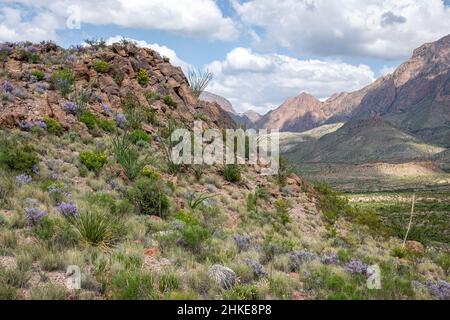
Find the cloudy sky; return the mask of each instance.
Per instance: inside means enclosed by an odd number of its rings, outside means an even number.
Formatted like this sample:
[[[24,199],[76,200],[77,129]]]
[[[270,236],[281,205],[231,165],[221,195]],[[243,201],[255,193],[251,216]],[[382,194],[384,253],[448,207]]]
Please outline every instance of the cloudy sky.
[[[334,93],[359,89],[381,75],[388,73],[411,55],[413,49],[426,42],[434,41],[450,33],[450,0],[223,0],[50,0],[0,0],[0,42],[27,40],[33,41],[52,40],[65,47],[82,43],[84,39],[103,38],[111,42],[123,38],[133,39],[143,46],[148,46],[171,58],[171,62],[187,70],[192,67],[207,69],[213,72],[215,77],[208,90],[221,95],[230,100],[238,111],[253,109],[263,113],[278,106],[287,98],[298,94],[303,91],[311,93],[320,99],[325,99]]]

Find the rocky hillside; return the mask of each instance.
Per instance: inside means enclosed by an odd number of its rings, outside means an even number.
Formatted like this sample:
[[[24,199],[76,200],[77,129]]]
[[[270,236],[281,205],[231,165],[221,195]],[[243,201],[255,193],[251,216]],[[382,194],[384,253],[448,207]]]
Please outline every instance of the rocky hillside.
[[[432,43],[426,44],[415,50],[412,58],[405,62],[392,74],[381,78],[372,84],[356,92],[337,94],[324,102],[320,102],[313,97],[306,94],[287,100],[282,106],[266,115],[258,124],[261,128],[277,128],[283,131],[302,132],[326,124],[345,122],[351,119],[368,119],[375,116],[380,117],[391,122],[401,129],[405,130],[429,143],[449,147],[450,124],[450,35]]]
[[[240,127],[251,128],[255,128],[257,121],[262,117],[254,111],[250,111],[243,113],[237,113],[234,109],[230,101],[221,96],[205,91],[200,96],[200,100],[201,100],[213,103],[217,103],[224,111],[228,113],[229,117],[233,120],[236,125]]]
[[[396,127],[381,118],[372,118],[367,120],[352,120],[347,123],[336,131],[325,135],[319,139],[299,143],[286,154],[290,158],[296,162],[348,163],[349,164],[356,164],[372,162],[396,162],[398,161],[429,160],[435,155],[445,150],[444,148],[429,145]]]
[[[160,299],[219,299],[242,300],[269,299],[449,299],[449,286],[447,220],[440,220],[432,234],[412,233],[406,247],[402,248],[403,220],[386,220],[375,211],[354,207],[345,199],[323,184],[312,186],[283,163],[277,176],[262,177],[257,166],[241,165],[176,165],[170,156],[173,143],[169,138],[173,128],[191,127],[194,119],[204,120],[209,126],[223,129],[235,125],[218,104],[195,100],[182,72],[152,50],[140,48],[128,41],[107,46],[98,43],[66,50],[51,43],[38,44],[20,43],[0,45],[1,65],[0,86],[0,299],[121,299],[137,300]],[[367,279],[371,274],[369,266],[377,264],[383,273],[382,290],[367,289]],[[79,266],[81,287],[75,290],[68,282],[73,273],[67,273],[67,266]]]

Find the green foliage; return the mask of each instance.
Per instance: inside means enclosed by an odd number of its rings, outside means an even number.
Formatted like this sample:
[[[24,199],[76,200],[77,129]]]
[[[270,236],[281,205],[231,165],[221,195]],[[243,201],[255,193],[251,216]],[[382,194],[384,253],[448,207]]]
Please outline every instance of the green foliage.
[[[206,228],[200,225],[195,225],[185,224],[182,230],[182,235],[183,239],[187,246],[194,250],[198,250],[204,241],[208,239],[211,235],[209,230]]]
[[[144,69],[140,69],[138,73],[137,74],[136,78],[139,84],[144,87],[148,85],[150,79],[149,77],[148,70]]]
[[[154,104],[153,103],[159,100],[160,100],[160,95],[157,93],[153,91],[148,91],[144,93],[145,97],[146,97],[147,101],[150,106]]]
[[[277,180],[279,185],[284,186],[286,183],[287,179],[294,171],[293,167],[290,165],[288,159],[282,156],[280,156],[279,163],[279,169],[277,175]]]
[[[96,128],[97,124],[98,121],[96,116],[89,111],[85,111],[80,115],[79,119],[81,122],[85,124],[88,129],[92,130]]]
[[[114,138],[113,143],[113,150],[116,160],[121,166],[127,176],[130,180],[134,180],[141,174],[143,169],[146,165],[148,161],[147,157],[141,160],[138,150],[131,143],[131,137],[126,131],[122,136],[118,135]]]
[[[18,289],[12,287],[4,283],[1,283],[0,281],[0,300],[4,301],[11,300],[17,300],[18,296]]]
[[[43,71],[37,70],[33,70],[31,73],[31,75],[35,77],[38,81],[40,81],[44,80],[45,76],[45,73]]]
[[[98,119],[98,124],[102,130],[103,130],[110,133],[114,132],[116,130],[116,126],[115,122],[112,121],[107,119],[100,119],[99,121]]]
[[[284,238],[273,233],[271,233],[265,236],[262,248],[265,255],[265,260],[269,261],[275,257],[276,255],[288,253],[294,250],[294,243],[289,239]]]
[[[19,58],[21,61],[28,62],[33,64],[37,64],[39,61],[39,55],[28,50],[22,49],[19,53]]]
[[[136,144],[140,141],[147,142],[151,141],[149,136],[146,132],[141,129],[136,129],[130,133],[130,140],[135,144]]]
[[[161,217],[165,216],[169,209],[169,200],[166,193],[167,188],[162,180],[158,179],[141,178],[136,181],[135,186],[128,192],[128,196],[130,200],[135,206],[136,210],[141,214],[146,215],[157,215]]]
[[[135,95],[129,92],[122,102],[122,108],[124,109],[127,122],[127,129],[141,129],[143,122],[145,118],[144,110],[140,104],[139,101]]]
[[[53,73],[50,80],[52,88],[59,91],[64,97],[68,95],[73,89],[73,86],[75,82],[75,78],[73,73],[72,70],[68,69],[63,69]]]
[[[141,271],[122,271],[113,275],[109,288],[108,288],[112,298],[116,300],[153,300],[157,298],[156,292],[153,286],[153,277],[149,274],[142,273]]]
[[[104,153],[92,151],[83,151],[82,153],[81,151],[79,158],[81,163],[85,165],[87,169],[88,169],[98,174],[101,170],[108,160],[106,155]]]
[[[281,222],[285,225],[290,222],[289,211],[292,207],[291,202],[283,198],[280,198],[276,200],[275,205],[274,203],[277,212],[277,216],[281,219]]]
[[[65,300],[69,297],[69,293],[63,285],[49,283],[42,286],[37,287],[33,288],[30,291],[30,299],[33,300]]]
[[[108,248],[112,246],[117,239],[117,227],[115,219],[113,217],[99,211],[85,211],[80,214],[80,217],[71,221],[84,244],[94,247]]]
[[[28,144],[19,142],[12,139],[6,139],[0,138],[0,164],[6,166],[10,169],[20,173],[31,173],[34,165],[38,163],[38,159],[36,154],[32,146]]]
[[[44,118],[45,125],[46,123],[48,133],[59,136],[62,133],[63,129],[62,125],[56,120],[52,118],[51,118],[48,117]]]
[[[163,100],[166,105],[173,109],[176,109],[178,105],[179,104],[175,101],[173,99],[171,96],[168,95],[164,97]]]
[[[11,287],[18,288],[26,288],[30,279],[30,274],[28,269],[26,267],[26,269],[18,267],[19,268],[4,269],[6,268],[0,268],[0,283],[5,284]]]
[[[187,197],[188,207],[195,210],[197,208],[201,205],[202,205],[205,200],[215,197],[215,195],[208,195],[204,193],[196,194],[198,193],[189,193]]]
[[[228,164],[224,166],[222,173],[225,180],[234,183],[239,182],[241,179],[241,169],[239,165],[235,164]]]
[[[179,280],[175,273],[169,272],[170,273],[166,273],[159,275],[158,279],[158,283],[160,292],[167,293],[176,290],[178,290],[180,283],[179,285]]]
[[[259,298],[258,290],[257,286],[253,285],[250,285],[238,284],[231,289],[225,292],[224,295],[224,299],[229,300],[258,300]]]
[[[93,63],[93,68],[99,73],[107,73],[110,69],[110,64],[107,62],[102,60],[98,60]]]

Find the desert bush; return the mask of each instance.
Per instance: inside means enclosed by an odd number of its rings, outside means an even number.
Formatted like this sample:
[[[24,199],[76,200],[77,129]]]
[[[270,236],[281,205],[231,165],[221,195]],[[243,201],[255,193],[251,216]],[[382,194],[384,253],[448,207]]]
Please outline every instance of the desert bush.
[[[46,124],[48,133],[53,134],[58,136],[62,134],[63,129],[62,125],[56,120],[52,118],[47,117],[45,118],[44,119],[44,123]]]
[[[147,142],[151,141],[149,136],[146,132],[141,129],[135,129],[137,130],[133,130],[130,134],[130,140],[135,144],[136,144],[140,141]]]
[[[54,284],[50,283],[42,286],[35,287],[30,290],[30,299],[33,300],[65,300],[69,297],[69,293],[66,288],[62,285]]]
[[[98,174],[106,163],[107,163],[107,156],[103,153],[92,151],[83,151],[85,152],[81,152],[79,158],[81,163],[86,166],[86,168]]]
[[[98,119],[98,124],[102,130],[103,130],[110,133],[114,132],[116,129],[116,124],[112,121],[105,119],[100,119],[99,121]]]
[[[144,69],[140,69],[137,74],[136,78],[139,84],[144,87],[148,84],[150,79],[149,77],[148,70]]]
[[[224,295],[224,299],[229,300],[257,300],[259,299],[258,288],[254,285],[250,285],[238,284],[231,289],[225,292]]]
[[[4,301],[9,300],[17,300],[18,298],[18,289],[12,287],[4,283],[0,283],[0,300]]]
[[[136,210],[141,214],[146,215],[157,215],[161,217],[165,216],[169,209],[169,200],[167,196],[167,188],[161,179],[139,178],[136,182],[135,186],[128,192],[128,196],[130,200],[135,206]]]
[[[96,128],[98,121],[97,117],[95,115],[88,111],[85,111],[80,115],[79,119],[81,122],[85,124],[88,129],[92,130]]]
[[[33,64],[37,64],[39,61],[39,56],[38,54],[25,49],[21,49],[19,53],[19,59],[22,61],[28,62]]]
[[[168,95],[164,97],[163,100],[166,105],[173,109],[176,109],[178,105],[179,104],[175,101],[173,99],[171,96]]]
[[[38,159],[34,150],[32,146],[28,144],[23,144],[12,140],[14,139],[0,139],[0,164],[6,165],[10,169],[22,173],[32,173],[33,166],[38,163]]]
[[[156,292],[153,286],[153,277],[149,274],[142,273],[141,271],[122,271],[115,274],[112,278],[108,288],[112,298],[118,300],[153,300],[157,298]]]
[[[238,182],[241,180],[241,169],[239,165],[235,164],[229,164],[224,166],[222,173],[225,180],[233,183]]]
[[[73,72],[69,69],[62,69],[64,70],[60,70],[53,73],[50,80],[52,88],[59,91],[64,97],[68,95],[73,89],[74,84],[75,82],[75,78]]]
[[[93,63],[93,68],[94,68],[96,72],[101,73],[107,73],[110,69],[110,64],[107,62],[102,60],[98,60]]]
[[[16,186],[14,178],[8,175],[4,174],[0,174],[0,208],[5,205],[9,202],[10,198],[13,194]]]
[[[147,101],[150,106],[154,104],[153,103],[159,100],[160,100],[160,95],[157,93],[153,91],[148,91],[144,93],[145,97],[146,97]]]
[[[200,225],[194,225],[186,224],[183,228],[181,233],[184,241],[188,247],[194,250],[198,250],[204,241],[208,239],[211,235],[209,230],[206,228]]]
[[[33,70],[31,73],[31,75],[35,77],[37,81],[41,81],[44,80],[45,76],[45,73],[43,71],[37,70]]]
[[[29,269],[17,268],[5,269],[7,268],[0,268],[0,283],[16,288],[26,288],[30,279],[30,274]]]
[[[274,205],[276,209],[277,215],[277,217],[282,220],[281,221],[284,225],[290,222],[289,210],[291,209],[292,205],[289,201],[283,198],[280,198],[275,201]]]

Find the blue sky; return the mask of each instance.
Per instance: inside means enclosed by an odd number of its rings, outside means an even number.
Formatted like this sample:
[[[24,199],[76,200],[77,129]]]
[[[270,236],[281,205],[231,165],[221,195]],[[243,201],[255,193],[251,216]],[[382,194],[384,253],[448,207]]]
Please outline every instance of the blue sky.
[[[208,90],[228,98],[239,112],[251,109],[264,113],[276,107],[286,99],[303,91],[308,92],[323,100],[337,92],[356,90],[370,83],[380,76],[389,73],[412,54],[413,49],[426,42],[434,41],[450,32],[450,0],[349,0],[345,1],[321,0],[148,0],[144,1],[128,0],[71,1],[67,0],[0,0],[0,41],[41,40],[53,40],[65,47],[82,43],[84,39],[91,38],[117,39],[123,37],[135,40],[141,45],[150,47],[171,58],[172,63],[182,66],[184,70],[194,67],[212,70],[215,77]],[[80,23],[80,28],[69,27],[68,21]]]

